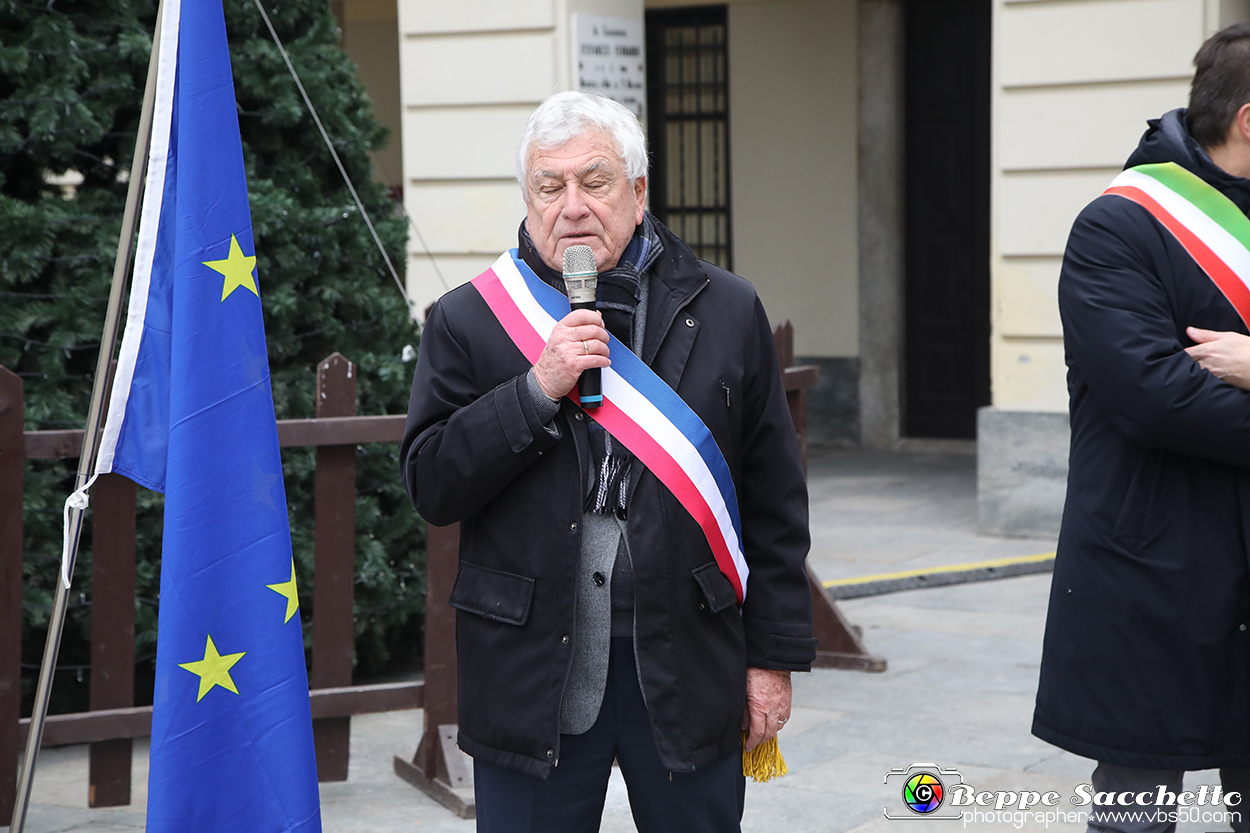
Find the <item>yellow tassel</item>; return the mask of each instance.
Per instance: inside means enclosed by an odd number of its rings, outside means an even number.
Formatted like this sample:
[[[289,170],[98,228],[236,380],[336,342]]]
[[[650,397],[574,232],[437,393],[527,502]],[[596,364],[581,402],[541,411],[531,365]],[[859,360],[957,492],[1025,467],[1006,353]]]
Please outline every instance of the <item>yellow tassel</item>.
[[[743,736],[744,749],[743,754],[743,775],[752,778],[757,782],[767,782],[777,777],[788,775],[788,770],[775,736],[750,750],[745,750],[746,731]]]

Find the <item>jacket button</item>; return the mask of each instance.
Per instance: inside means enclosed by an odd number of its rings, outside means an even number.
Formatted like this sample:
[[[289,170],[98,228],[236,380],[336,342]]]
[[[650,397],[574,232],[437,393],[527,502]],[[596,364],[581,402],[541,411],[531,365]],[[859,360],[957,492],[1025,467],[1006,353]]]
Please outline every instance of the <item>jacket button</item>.
[[[550,749],[546,751],[546,756],[549,758],[553,757],[554,751]]]
[[[578,528],[576,522],[574,522],[570,524],[570,531],[574,531]]]
[[[579,421],[583,420],[583,413],[579,412],[575,414],[575,419]]]
[[[1247,626],[1246,624],[1242,624],[1238,627],[1241,632],[1245,632],[1247,630]]]
[[[605,584],[605,575],[601,572],[595,572],[592,577],[593,582],[596,586],[601,587]],[[1243,628],[1244,631],[1244,625]]]
[[[567,644],[569,641],[569,636],[566,634],[561,637],[561,640],[562,644]]]
[[[707,608],[706,607],[705,603],[701,602],[699,604],[699,608],[700,610],[704,610]]]
[[[691,318],[686,318],[685,321],[686,326],[691,328],[695,326],[695,321]]]

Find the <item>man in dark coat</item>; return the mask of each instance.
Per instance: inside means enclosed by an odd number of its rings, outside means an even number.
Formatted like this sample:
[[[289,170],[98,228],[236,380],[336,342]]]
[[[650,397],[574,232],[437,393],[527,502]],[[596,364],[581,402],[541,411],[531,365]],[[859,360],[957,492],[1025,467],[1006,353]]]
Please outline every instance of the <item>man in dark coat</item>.
[[[1069,751],[1099,761],[1092,778],[1095,791],[1151,793],[1137,821],[1092,808],[1090,830],[1172,830],[1183,771],[1220,768],[1225,790],[1250,794],[1250,573],[1250,397],[1220,365],[1221,356],[1245,344],[1246,323],[1178,239],[1145,207],[1118,195],[1102,195],[1083,210],[1071,231],[1058,285],[1070,396],[1071,445],[1068,488],[1051,591],[1033,733]],[[1189,108],[1171,111],[1150,125],[1125,167],[1173,162],[1220,191],[1244,214],[1250,210],[1250,24],[1218,32],[1198,51]],[[1235,829],[1246,830],[1247,805],[1226,807],[1242,816]]]
[[[403,478],[416,507],[431,524],[461,523],[460,567],[450,602],[457,610],[459,746],[473,756],[479,831],[596,831],[613,762],[619,761],[640,831],[738,831],[744,793],[741,750],[772,738],[790,716],[790,671],[809,671],[815,652],[805,562],[809,541],[805,482],[767,319],[751,284],[698,258],[645,210],[646,142],[633,114],[607,98],[564,92],[545,101],[532,116],[516,156],[527,211],[516,255],[497,268],[526,269],[563,294],[563,251],[573,243],[591,247],[599,274],[598,310],[574,310],[557,322],[532,365],[476,284],[455,288],[434,305],[423,332],[402,452]],[[742,548],[750,572],[742,605],[691,512],[621,442],[569,398],[584,370],[625,359],[609,347],[608,332],[652,369],[703,422],[727,463],[740,509]]]

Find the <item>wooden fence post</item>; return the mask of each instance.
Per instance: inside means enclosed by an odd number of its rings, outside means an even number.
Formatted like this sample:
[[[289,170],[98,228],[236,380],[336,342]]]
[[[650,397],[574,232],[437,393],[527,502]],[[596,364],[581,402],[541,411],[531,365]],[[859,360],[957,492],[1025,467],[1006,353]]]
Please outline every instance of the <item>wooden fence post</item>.
[[[355,444],[317,447],[315,487],[315,555],[312,629],[313,639],[310,687],[314,689],[350,686],[352,681],[356,471]],[[356,412],[356,381],[354,365],[336,351],[318,364],[316,418],[354,416]],[[318,718],[313,721],[319,781],[346,781],[348,774],[350,730],[350,716]]]
[[[886,670],[887,659],[868,652],[855,628],[846,621],[837,605],[809,564],[806,568],[813,607],[813,634],[819,641],[814,667],[840,668],[878,672]],[[773,332],[775,346],[787,393],[787,398],[799,445],[804,474],[807,470],[807,387],[815,383],[818,376],[818,367],[794,367],[794,327],[787,319],[776,326]],[[799,383],[804,375],[810,378]]]
[[[456,746],[457,724],[457,663],[455,639],[455,611],[447,604],[458,568],[459,523],[445,527],[427,526],[426,612],[424,647],[424,732],[412,762],[397,755],[392,763],[397,774],[463,818],[473,818],[475,814],[471,768],[468,757]]]
[[[799,445],[801,458],[805,475],[807,468],[807,390],[806,386],[787,391],[787,400]],[[794,327],[788,319],[775,327],[773,333],[775,346],[777,350],[779,364],[783,372],[794,365]]]
[[[132,480],[117,474],[100,476],[92,491],[93,555],[92,588],[90,710],[127,708],[133,706],[134,695],[135,564],[136,486]],[[90,743],[88,806],[99,807],[128,805],[131,800],[132,738],[120,738]]]
[[[0,641],[0,822],[7,823],[14,810],[19,749],[20,681],[22,594],[23,499],[24,487],[23,386],[21,377],[0,366],[0,634],[6,634]]]
[[[457,659],[455,639],[455,613],[447,604],[457,574],[460,527],[458,523],[443,528],[427,524],[426,597],[424,648],[424,732],[412,762],[395,755],[393,765],[395,773],[463,818],[475,818],[475,809],[471,761],[456,745],[458,728],[457,705]],[[427,319],[433,307],[431,303],[423,312]]]

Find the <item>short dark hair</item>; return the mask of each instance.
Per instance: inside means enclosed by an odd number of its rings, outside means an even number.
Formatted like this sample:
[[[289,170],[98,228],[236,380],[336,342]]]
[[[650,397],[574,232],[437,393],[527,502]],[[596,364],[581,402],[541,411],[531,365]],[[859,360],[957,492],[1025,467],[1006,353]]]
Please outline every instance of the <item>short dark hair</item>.
[[[1213,35],[1201,46],[1194,59],[1196,69],[1191,88],[1187,117],[1190,135],[1204,148],[1214,148],[1224,145],[1230,127],[1242,105],[1250,101],[1250,23],[1240,23],[1225,28]]]

